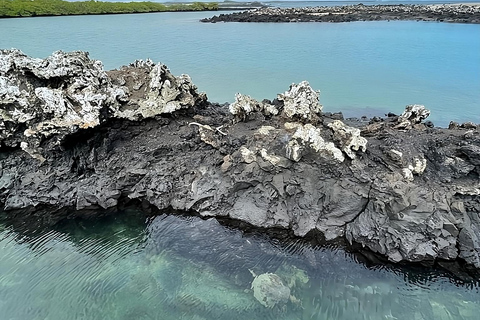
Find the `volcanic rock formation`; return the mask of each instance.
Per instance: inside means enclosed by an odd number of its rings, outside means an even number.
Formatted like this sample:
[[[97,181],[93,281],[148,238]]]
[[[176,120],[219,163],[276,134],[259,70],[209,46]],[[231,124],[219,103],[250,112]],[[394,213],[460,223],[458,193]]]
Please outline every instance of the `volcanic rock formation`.
[[[280,228],[300,236],[320,234],[327,240],[343,240],[363,246],[393,261],[431,262],[458,259],[467,263],[473,271],[480,269],[480,134],[476,124],[456,125],[450,129],[432,128],[423,122],[429,113],[422,105],[407,106],[405,114],[369,121],[342,120],[340,115],[323,113],[318,94],[305,82],[295,85],[272,101],[259,102],[240,94],[231,106],[210,103],[204,94],[199,94],[188,76],[174,77],[165,66],[147,61],[137,61],[118,70],[104,71],[99,61],[91,60],[85,52],[57,52],[45,59],[33,59],[16,50],[1,50],[0,56],[0,204],[10,218],[19,221],[52,224],[72,216],[95,216],[116,211],[129,203],[136,203],[146,209],[194,211],[199,216],[229,218],[263,228]]]
[[[475,3],[467,4],[462,4],[439,4],[423,5],[415,4],[409,5],[405,4],[395,5],[365,5],[361,4],[341,6],[325,6],[313,7],[291,8],[266,7],[240,12],[235,12],[227,14],[222,14],[208,18],[202,19],[201,22],[284,22],[344,22],[361,21],[398,20],[431,21],[459,23],[480,23],[480,5]]]

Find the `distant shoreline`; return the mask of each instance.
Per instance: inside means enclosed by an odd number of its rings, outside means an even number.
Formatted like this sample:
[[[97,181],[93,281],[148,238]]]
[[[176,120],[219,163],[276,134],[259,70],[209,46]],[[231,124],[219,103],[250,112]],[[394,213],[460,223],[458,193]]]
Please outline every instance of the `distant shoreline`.
[[[363,5],[363,4],[340,6],[328,6],[293,8],[285,8],[269,7],[246,11],[227,14],[222,14],[200,20],[202,22],[208,22],[212,23],[221,22],[310,22],[338,22],[408,20],[419,21],[433,21],[440,22],[480,24],[480,3],[458,3],[454,4],[441,4],[419,5],[414,4],[388,5]]]
[[[38,17],[73,16],[96,15],[138,14],[149,13],[174,12],[226,11],[239,11],[256,9],[266,7],[263,3],[257,1],[249,2],[199,2],[179,3],[169,2],[165,3],[153,2],[105,2],[97,1],[91,4],[90,1],[76,2],[63,1],[51,2],[47,5],[45,4],[47,0],[33,0],[29,2],[14,0],[4,4],[1,0],[2,5],[0,8],[0,19],[15,18]],[[79,9],[79,3],[83,5]],[[104,7],[99,9],[99,5]]]
[[[185,12],[208,11],[216,11],[220,8],[217,2],[197,2],[178,4],[173,3],[169,4],[165,4],[156,2],[113,2],[91,1],[84,1],[72,2],[60,0],[51,1],[49,0],[33,0],[29,1],[15,0],[0,0],[0,18],[42,17],[61,16],[96,15],[126,14],[145,13],[168,12]]]

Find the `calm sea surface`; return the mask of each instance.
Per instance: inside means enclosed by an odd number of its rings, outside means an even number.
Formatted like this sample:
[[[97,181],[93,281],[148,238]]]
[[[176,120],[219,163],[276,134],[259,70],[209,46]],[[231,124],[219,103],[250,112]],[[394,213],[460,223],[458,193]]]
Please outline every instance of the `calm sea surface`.
[[[401,113],[407,104],[423,104],[432,111],[431,120],[438,125],[447,126],[450,120],[480,122],[480,25],[415,22],[382,22],[270,24],[228,23],[206,24],[197,21],[214,13],[161,13],[126,15],[54,17],[7,19],[0,20],[0,48],[17,48],[34,57],[45,57],[56,50],[87,50],[92,57],[103,61],[106,69],[118,68],[135,60],[148,58],[167,64],[175,74],[188,73],[201,90],[206,92],[212,102],[232,102],[237,91],[259,99],[273,99],[277,94],[286,90],[292,82],[309,81],[314,88],[321,91],[321,101],[325,111],[344,111],[346,115],[376,115],[391,111]]]
[[[24,320],[113,319],[189,319],[202,320],[225,319],[325,319],[397,319],[401,320],[477,319],[480,308],[480,288],[478,283],[461,283],[436,270],[367,266],[341,249],[316,247],[295,240],[281,242],[253,234],[247,234],[221,226],[216,221],[165,215],[146,219],[140,214],[131,212],[98,221],[73,220],[46,230],[33,230],[12,225],[0,215],[0,319]],[[167,64],[175,74],[188,73],[201,90],[206,91],[211,101],[232,101],[237,91],[259,99],[275,97],[276,93],[285,91],[292,82],[307,80],[319,91],[326,111],[344,111],[347,115],[380,114],[390,111],[400,113],[406,104],[419,103],[432,110],[432,120],[438,125],[446,126],[450,120],[480,122],[480,25],[409,22],[366,22],[331,24],[243,24],[233,23],[202,24],[197,21],[210,13],[161,13],[155,14],[32,18],[0,20],[0,48],[18,48],[35,57],[45,57],[55,50],[86,50],[95,58],[103,61],[106,69],[116,68],[140,58],[148,58]],[[251,285],[255,274],[276,273],[291,290],[292,300],[269,310],[255,299]]]

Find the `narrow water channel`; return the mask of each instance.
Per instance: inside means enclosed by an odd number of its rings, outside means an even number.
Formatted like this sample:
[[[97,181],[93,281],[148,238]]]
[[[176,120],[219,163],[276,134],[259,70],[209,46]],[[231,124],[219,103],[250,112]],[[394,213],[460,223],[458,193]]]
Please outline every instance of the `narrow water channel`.
[[[147,218],[137,212],[128,212],[94,221],[84,220],[70,220],[47,230],[32,230],[11,225],[3,219],[0,224],[0,314],[2,319],[63,319],[199,319],[326,319],[477,319],[480,308],[480,288],[478,283],[460,283],[439,271],[423,269],[408,270],[395,267],[369,267],[357,261],[353,255],[337,248],[315,247],[299,240],[281,241],[253,233],[247,233],[220,225],[217,221],[173,215],[163,215]],[[272,287],[252,288],[253,280],[265,274],[279,276],[282,285],[290,290],[290,296],[267,307],[255,298],[263,296],[266,302],[276,301],[278,290],[269,291]]]

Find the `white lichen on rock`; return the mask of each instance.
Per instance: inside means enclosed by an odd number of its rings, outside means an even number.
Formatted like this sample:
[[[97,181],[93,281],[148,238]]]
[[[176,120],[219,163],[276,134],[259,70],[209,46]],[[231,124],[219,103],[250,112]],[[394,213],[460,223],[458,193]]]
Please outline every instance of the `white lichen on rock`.
[[[277,99],[284,102],[283,111],[286,117],[291,119],[296,118],[303,120],[310,121],[317,115],[321,113],[323,106],[319,102],[319,91],[314,91],[307,81],[303,81],[298,84],[292,84],[288,90],[282,94],[277,94]]]
[[[365,152],[366,150],[367,140],[360,136],[360,130],[346,125],[340,120],[335,120],[329,124],[328,123],[328,127],[332,129],[334,133],[333,136],[334,141],[338,144],[343,152],[351,159],[355,159],[356,157],[355,151],[360,151]]]
[[[200,138],[203,142],[210,145],[215,148],[218,148],[219,146],[218,140],[215,138],[213,129],[209,126],[204,126],[206,127],[199,127],[198,131],[199,129]]]
[[[414,181],[414,177],[411,169],[409,168],[403,168],[402,171],[403,176],[405,179],[405,180],[410,182]]]
[[[124,110],[116,109],[115,116],[121,118],[126,118],[130,120],[136,120],[153,117],[160,114],[172,113],[179,110],[191,108],[195,105],[197,98],[196,92],[197,88],[192,82],[188,75],[183,75],[176,77],[171,74],[167,66],[160,64],[151,65],[147,63],[143,64],[137,63],[149,71],[149,80],[147,88],[146,96],[142,97],[131,102],[139,105],[135,108],[129,108]]]
[[[336,147],[332,142],[327,142],[322,138],[320,129],[310,124],[290,123],[286,122],[285,125],[287,131],[291,130],[295,130],[295,131],[290,140],[286,146],[286,157],[294,161],[298,162],[301,158],[306,150],[308,148],[321,155],[327,158],[330,158],[338,162],[343,162],[345,158],[344,157],[341,150]]]
[[[272,126],[261,126],[258,130],[257,128],[257,133],[263,136],[268,136],[272,131],[277,130]]]
[[[256,154],[255,152],[250,150],[244,146],[242,146],[239,150],[242,157],[243,161],[244,162],[248,164],[253,162],[256,161]]]
[[[411,129],[414,125],[419,124],[423,121],[430,115],[430,111],[422,105],[418,105],[407,105],[404,112],[399,117],[397,121],[395,128],[400,129]]]
[[[263,148],[260,150],[260,154],[262,158],[266,161],[270,162],[272,165],[277,166],[282,160],[282,158],[274,154],[269,154],[265,148]]]
[[[267,116],[271,116],[276,115],[279,113],[278,109],[274,106],[268,103],[259,102],[249,96],[238,93],[235,96],[235,100],[229,107],[229,112],[235,116],[236,121],[244,121],[248,120],[249,115],[255,112],[259,112]]]
[[[418,175],[422,174],[425,170],[427,165],[427,162],[425,158],[419,158],[417,157],[413,159],[413,163],[409,164],[407,168],[402,168],[402,173],[405,179],[410,182],[414,180],[414,175]]]
[[[409,169],[411,170],[413,174],[417,174],[417,175],[421,174],[425,171],[427,163],[426,159],[424,158],[414,158],[413,160],[413,164],[409,165]]]
[[[21,107],[27,107],[28,103],[28,93],[24,90],[20,90],[18,86],[12,83],[10,79],[4,76],[0,76],[0,103],[3,104],[9,103],[18,105]],[[1,109],[0,112],[4,112]]]
[[[20,133],[15,129],[3,130],[0,139],[4,144],[12,147],[19,146],[35,158],[44,160],[39,151],[39,145],[43,138],[57,135],[61,138],[66,135],[74,132],[80,128],[88,128],[100,124],[100,110],[104,107],[112,88],[101,62],[89,59],[88,53],[79,51],[68,53],[60,51],[55,52],[44,60],[30,58],[18,50],[0,50],[0,128],[6,128],[5,122],[24,123],[26,128]],[[116,96],[108,101],[115,107]],[[115,90],[116,94],[122,94],[120,90]]]
[[[137,120],[192,107],[199,100],[207,100],[205,95],[197,94],[196,89],[188,76],[174,77],[163,64],[156,65],[151,62],[137,63],[137,67],[130,66],[115,72],[121,73],[125,69],[127,74],[133,68],[144,68],[138,72],[147,75],[140,80],[147,89],[144,96],[129,97],[129,88],[113,83],[112,79],[104,70],[100,61],[90,59],[87,52],[77,51],[66,53],[59,50],[45,59],[34,59],[15,49],[10,50],[0,50],[0,143],[10,147],[19,147],[34,157],[43,160],[40,145],[45,138],[55,138],[57,144],[67,135],[74,133],[81,129],[96,127],[108,117],[126,118],[130,120]],[[116,82],[125,84],[125,79],[120,75]],[[23,123],[23,126],[12,126],[11,124]]]

